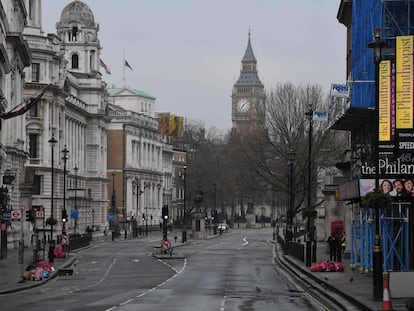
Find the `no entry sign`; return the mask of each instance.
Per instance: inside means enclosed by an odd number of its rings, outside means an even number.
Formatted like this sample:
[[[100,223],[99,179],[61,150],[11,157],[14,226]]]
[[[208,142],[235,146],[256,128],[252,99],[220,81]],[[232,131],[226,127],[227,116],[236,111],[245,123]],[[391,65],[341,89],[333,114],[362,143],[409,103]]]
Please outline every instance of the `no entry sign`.
[[[21,218],[21,211],[19,210],[13,210],[11,213],[11,217],[13,220],[17,220]]]

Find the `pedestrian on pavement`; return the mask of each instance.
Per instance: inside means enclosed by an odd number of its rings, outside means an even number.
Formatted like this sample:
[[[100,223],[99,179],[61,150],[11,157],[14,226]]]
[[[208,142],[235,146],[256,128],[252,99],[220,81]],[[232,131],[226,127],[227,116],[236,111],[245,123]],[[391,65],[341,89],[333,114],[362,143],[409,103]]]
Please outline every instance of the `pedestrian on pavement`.
[[[341,258],[343,258],[345,252],[346,246],[346,232],[344,231],[342,236],[341,239],[340,243],[342,244],[340,244],[341,248]]]
[[[330,257],[330,261],[337,261],[337,257],[338,241],[333,232],[329,237],[327,241],[328,245],[329,243]]]
[[[104,230],[104,240],[107,241],[108,231],[106,227]]]
[[[62,247],[64,252],[67,253],[68,253],[69,247],[69,238],[66,232],[67,231],[62,231],[61,240],[61,245]]]

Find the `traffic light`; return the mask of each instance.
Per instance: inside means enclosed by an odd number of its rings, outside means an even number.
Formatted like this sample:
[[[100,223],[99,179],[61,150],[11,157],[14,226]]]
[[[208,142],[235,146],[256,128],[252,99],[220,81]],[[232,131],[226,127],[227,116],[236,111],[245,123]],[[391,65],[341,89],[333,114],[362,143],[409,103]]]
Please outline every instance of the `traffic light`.
[[[63,223],[66,223],[68,219],[67,211],[65,210],[66,209],[62,210],[61,214],[61,218]]]
[[[166,220],[167,220],[169,216],[168,215],[168,205],[164,205],[162,208],[162,218]]]
[[[33,210],[29,210],[25,212],[26,217],[26,221],[32,222],[33,220],[34,222],[34,212]]]

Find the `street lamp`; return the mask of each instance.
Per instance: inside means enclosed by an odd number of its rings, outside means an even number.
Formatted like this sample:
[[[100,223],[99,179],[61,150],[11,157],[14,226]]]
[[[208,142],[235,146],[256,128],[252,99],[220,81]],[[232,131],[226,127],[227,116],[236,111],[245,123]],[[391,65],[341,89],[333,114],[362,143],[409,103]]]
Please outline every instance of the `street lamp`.
[[[53,235],[54,215],[54,148],[57,142],[57,141],[54,136],[53,132],[52,137],[52,138],[48,140],[49,143],[51,147],[51,221],[50,225],[51,227],[51,232],[50,239],[53,244]]]
[[[54,133],[52,133],[52,137],[48,142],[50,143],[51,147],[51,211],[50,222],[51,230],[49,248],[49,262],[53,264],[54,258],[54,254],[55,242],[53,239],[53,227],[55,223],[54,216],[54,148],[57,142],[57,141],[54,136]]]
[[[286,239],[288,242],[292,240],[292,236],[293,216],[294,207],[293,186],[293,166],[295,158],[295,154],[293,150],[291,149],[288,154],[288,167],[289,171],[288,172],[288,203],[287,222]]]
[[[113,180],[112,181],[112,185],[113,189],[111,199],[111,213],[113,217],[112,224],[112,229],[116,228],[115,227],[115,218],[116,204],[116,200],[115,183],[115,173],[112,173]]]
[[[309,110],[305,114],[309,119],[309,126],[308,149],[308,176],[307,209],[307,229],[308,237],[306,241],[306,266],[311,266],[312,258],[312,242],[314,242],[314,234],[312,218],[314,213],[313,212],[314,208],[311,205],[311,191],[312,169],[312,146],[313,124],[313,108],[312,104],[309,104]],[[316,262],[316,257],[315,260]]]
[[[187,177],[186,173],[187,169],[187,165],[184,165],[183,168],[184,173],[183,176],[184,189],[183,198],[183,224],[184,226],[182,234],[182,243],[186,242],[187,240],[186,221],[186,191]]]
[[[76,212],[77,214],[77,197],[78,179],[78,172],[79,168],[75,166],[74,168],[75,176],[75,187],[74,192],[75,190],[74,197],[74,206],[75,214]],[[77,217],[78,215],[76,214],[76,215],[75,218],[74,233],[76,233],[77,225]]]
[[[62,151],[63,155],[62,159],[64,163],[63,180],[63,206],[62,217],[62,226],[63,232],[65,229],[65,224],[67,220],[66,203],[66,172],[67,174],[66,167],[66,162],[67,164],[69,150],[68,150],[66,145],[65,145],[63,150]]]
[[[379,66],[382,59],[382,49],[386,47],[387,45],[385,41],[381,40],[380,35],[381,28],[377,27],[375,29],[375,37],[374,41],[370,42],[367,47],[373,50],[373,59],[375,67],[375,101],[374,138],[374,147],[375,183],[375,190],[379,191]],[[383,292],[382,267],[382,249],[380,239],[380,220],[379,207],[376,207],[375,224],[375,234],[373,252],[373,298],[381,301]]]
[[[94,223],[95,211],[92,207],[92,212],[91,210],[92,214],[92,229],[94,232]]]

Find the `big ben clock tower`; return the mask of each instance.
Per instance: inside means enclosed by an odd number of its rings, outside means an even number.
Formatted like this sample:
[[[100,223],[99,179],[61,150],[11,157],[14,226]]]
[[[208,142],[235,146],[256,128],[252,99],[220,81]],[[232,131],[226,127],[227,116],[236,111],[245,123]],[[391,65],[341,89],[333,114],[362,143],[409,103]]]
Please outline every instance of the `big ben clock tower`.
[[[261,82],[258,76],[257,65],[257,61],[252,50],[250,35],[250,31],[249,31],[247,47],[243,58],[241,62],[241,68],[240,75],[236,83],[234,84],[232,94],[232,129],[237,133],[247,130],[258,123],[263,125],[264,119],[264,115],[265,97],[264,86]]]

